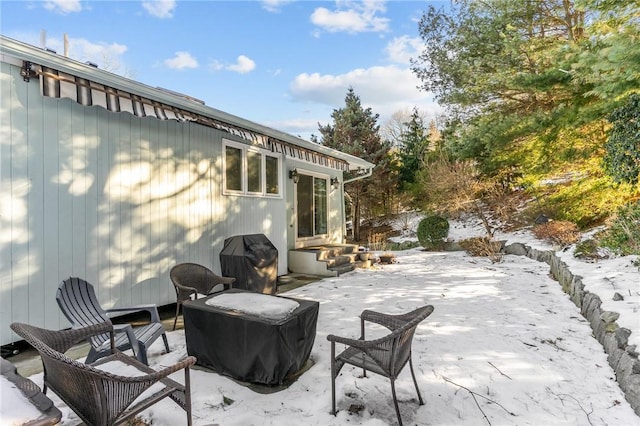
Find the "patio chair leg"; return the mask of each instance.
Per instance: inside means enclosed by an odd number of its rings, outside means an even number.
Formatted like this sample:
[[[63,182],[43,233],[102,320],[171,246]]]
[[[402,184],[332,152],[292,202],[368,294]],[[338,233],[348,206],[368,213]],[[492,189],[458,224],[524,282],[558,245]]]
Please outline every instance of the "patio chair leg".
[[[395,385],[395,381],[391,378],[391,383],[392,393],[394,404],[398,420],[399,426],[403,425],[401,417],[398,403],[396,395]]]
[[[414,382],[415,388],[417,392],[419,400],[419,405],[424,405],[424,402],[422,398],[414,372],[414,368],[413,367],[411,357],[409,360],[410,369],[412,377]]]
[[[136,354],[135,355],[138,360],[148,366],[147,350],[146,346],[138,342],[139,346],[138,353]]]
[[[187,416],[187,425],[192,426],[192,406],[191,402],[190,381],[190,372],[188,366],[185,370],[185,409]]]
[[[166,333],[163,332],[162,336],[166,350],[167,354],[168,352],[169,354],[170,350]]]
[[[331,377],[332,383],[331,381],[332,403],[332,407],[331,414],[336,416],[336,411],[335,390],[335,380],[336,376],[335,371],[336,368],[335,363],[335,342],[331,342]]]
[[[180,304],[179,301],[176,305],[176,312],[174,320],[173,329],[173,331],[175,331],[177,323],[177,321],[180,309]]]

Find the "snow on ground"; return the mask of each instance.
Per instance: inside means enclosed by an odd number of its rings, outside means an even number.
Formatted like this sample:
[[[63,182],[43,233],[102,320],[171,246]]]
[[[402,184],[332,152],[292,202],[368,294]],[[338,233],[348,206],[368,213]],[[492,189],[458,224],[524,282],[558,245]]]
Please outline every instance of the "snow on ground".
[[[315,342],[310,358],[312,366],[287,388],[261,392],[205,369],[195,367],[191,372],[194,425],[246,426],[251,425],[359,425],[376,426],[396,424],[389,380],[374,374],[362,379],[360,370],[345,366],[336,382],[338,415],[331,416],[330,345],[325,336],[332,334],[355,338],[359,335],[359,315],[364,308],[393,314],[406,312],[424,304],[432,304],[436,310],[418,327],[413,344],[413,361],[425,405],[419,407],[408,366],[396,383],[402,416],[406,425],[581,425],[638,426],[640,422],[619,388],[601,345],[592,337],[589,325],[549,273],[549,266],[522,256],[505,256],[501,262],[493,263],[488,258],[472,257],[463,252],[427,252],[417,248],[396,253],[397,262],[318,281],[288,292],[287,296],[320,301],[320,308]],[[602,301],[621,314],[620,319],[633,330],[632,338],[638,338],[638,270],[627,266],[629,259],[575,265],[589,291],[603,291]],[[164,355],[162,342],[157,342],[149,349],[150,363],[155,366],[168,365],[186,355],[184,331],[168,332],[172,352]],[[163,401],[145,411],[143,417],[155,426],[185,424],[185,413],[170,401]],[[455,238],[483,235],[482,227],[454,225],[450,235]],[[64,414],[64,424],[76,424],[79,420],[55,395],[48,393]],[[524,233],[498,236],[539,248],[544,248]],[[613,302],[610,296],[613,290],[632,295],[621,302]],[[363,405],[363,410],[351,414],[349,407]],[[372,328],[372,337],[384,334],[379,328]],[[39,385],[42,381],[42,374],[31,377]],[[179,381],[185,380],[181,372],[172,376]]]

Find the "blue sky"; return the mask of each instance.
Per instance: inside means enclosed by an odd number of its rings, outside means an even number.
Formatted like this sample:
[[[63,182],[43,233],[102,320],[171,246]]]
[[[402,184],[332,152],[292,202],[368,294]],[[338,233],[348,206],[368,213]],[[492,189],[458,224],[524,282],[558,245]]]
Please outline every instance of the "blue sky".
[[[331,114],[334,109],[342,108],[348,87],[353,87],[365,107],[380,115],[379,125],[384,126],[394,114],[409,113],[415,106],[428,118],[433,118],[439,111],[430,94],[416,89],[420,82],[410,70],[410,59],[418,56],[423,46],[418,33],[418,21],[429,4],[447,6],[450,1],[299,1],[277,0],[253,1],[83,1],[77,0],[11,1],[1,0],[0,5],[0,31],[5,36],[64,53],[64,34],[68,37],[69,56],[80,61],[91,61],[103,68],[154,87],[162,87],[203,100],[208,106],[308,139],[311,134],[319,135],[318,126],[332,123]]]

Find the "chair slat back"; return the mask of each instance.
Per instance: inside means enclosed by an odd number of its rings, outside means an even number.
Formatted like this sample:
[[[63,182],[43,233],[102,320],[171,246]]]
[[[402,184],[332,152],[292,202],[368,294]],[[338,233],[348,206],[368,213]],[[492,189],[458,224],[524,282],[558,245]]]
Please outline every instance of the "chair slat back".
[[[60,282],[56,295],[56,300],[62,312],[71,324],[73,328],[80,328],[99,323],[111,321],[104,310],[100,305],[97,299],[93,286],[83,279],[76,277],[71,277]],[[91,337],[92,346],[98,347],[110,337],[106,333]]]

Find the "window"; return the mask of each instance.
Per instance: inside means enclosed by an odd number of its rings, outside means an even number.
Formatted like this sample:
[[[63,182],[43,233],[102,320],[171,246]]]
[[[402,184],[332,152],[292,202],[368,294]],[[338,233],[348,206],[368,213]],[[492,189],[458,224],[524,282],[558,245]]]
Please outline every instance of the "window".
[[[247,182],[248,184],[247,191],[251,193],[262,193],[262,156],[259,152],[251,151],[247,151]]]
[[[229,194],[276,197],[280,195],[281,157],[265,150],[239,143],[223,140],[224,152],[224,173],[223,194]]]
[[[225,147],[226,179],[226,189],[234,191],[242,191],[242,151],[243,150],[228,146]]]

